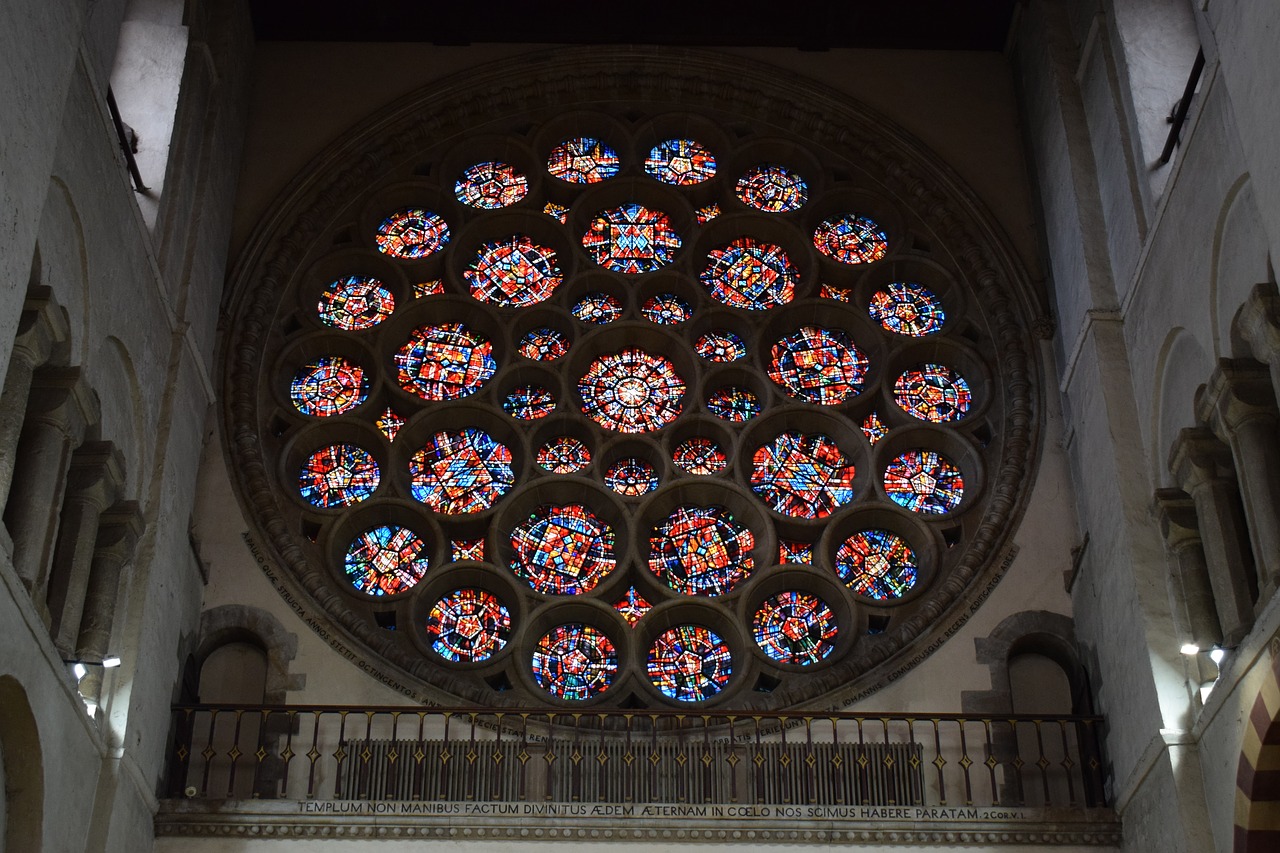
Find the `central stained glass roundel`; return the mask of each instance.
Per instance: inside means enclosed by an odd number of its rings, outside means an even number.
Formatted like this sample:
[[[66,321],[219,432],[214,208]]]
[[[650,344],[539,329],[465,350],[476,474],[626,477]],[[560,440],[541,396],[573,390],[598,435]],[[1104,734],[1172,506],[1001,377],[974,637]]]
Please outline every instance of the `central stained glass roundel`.
[[[591,221],[582,243],[598,264],[614,272],[636,274],[652,272],[671,262],[682,243],[680,236],[673,229],[668,215],[632,202],[616,208],[600,212]]]
[[[472,297],[479,301],[504,307],[518,308],[536,304],[549,298],[563,280],[554,250],[536,244],[527,235],[514,235],[508,239],[484,244],[477,253],[476,258],[464,273]]]
[[[586,415],[605,428],[626,433],[640,433],[659,429],[671,422],[680,414],[686,386],[671,361],[662,356],[650,354],[639,348],[628,348],[616,353],[600,357],[593,361],[577,385]]]
[[[528,582],[536,592],[551,595],[571,595],[591,591],[615,566],[613,529],[582,504],[570,504],[564,506],[542,505],[525,521],[515,527],[510,537],[514,553],[511,562],[511,571]]]
[[[475,394],[496,372],[497,366],[491,342],[461,323],[450,323],[438,325],[418,327],[395,355],[399,384],[406,390],[426,400],[451,400]]]
[[[751,552],[755,545],[755,538],[750,529],[735,520],[729,511],[719,506],[702,507],[689,505],[679,507],[654,529],[649,543],[650,553],[648,562],[650,570],[677,592],[686,595],[721,595],[729,592],[752,572],[754,564]]]

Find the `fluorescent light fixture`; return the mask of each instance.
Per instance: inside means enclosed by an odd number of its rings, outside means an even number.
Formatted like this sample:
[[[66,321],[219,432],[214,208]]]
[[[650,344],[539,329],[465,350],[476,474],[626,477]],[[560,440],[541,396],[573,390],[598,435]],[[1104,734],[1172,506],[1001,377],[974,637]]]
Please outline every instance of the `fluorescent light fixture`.
[[[112,655],[104,658],[101,665],[105,668],[113,668],[121,665],[121,657]]]
[[[1192,656],[1198,654],[1200,650],[1199,646],[1193,643],[1187,643],[1181,646],[1181,653],[1185,655]]]
[[[1227,650],[1220,647],[1214,647],[1208,654],[1215,664],[1220,665],[1227,655]]]
[[[73,674],[78,682],[84,678],[87,673],[87,669],[84,663],[80,662],[75,662],[72,667]]]

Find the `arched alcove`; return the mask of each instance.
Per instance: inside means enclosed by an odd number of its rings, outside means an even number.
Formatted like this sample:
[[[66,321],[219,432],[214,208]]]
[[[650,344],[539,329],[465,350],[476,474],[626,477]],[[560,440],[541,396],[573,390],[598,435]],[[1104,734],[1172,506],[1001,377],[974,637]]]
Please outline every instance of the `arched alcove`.
[[[44,783],[42,753],[39,731],[25,690],[17,680],[10,676],[2,676],[0,680],[0,763],[3,785],[3,815],[0,826],[0,850],[27,853],[41,853],[44,813],[43,808]]]

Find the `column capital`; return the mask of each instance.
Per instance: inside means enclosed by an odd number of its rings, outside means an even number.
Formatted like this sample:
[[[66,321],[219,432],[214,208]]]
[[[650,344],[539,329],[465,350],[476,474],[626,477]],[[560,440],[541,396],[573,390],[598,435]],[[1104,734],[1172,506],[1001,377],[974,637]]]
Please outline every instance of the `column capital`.
[[[115,501],[117,494],[125,479],[123,456],[112,442],[102,441],[86,442],[76,449],[71,459],[68,477],[67,496],[89,501],[101,512]]]
[[[121,558],[127,557],[144,530],[145,524],[139,505],[136,501],[118,501],[101,514],[95,548],[97,552]]]
[[[1230,448],[1204,427],[1182,429],[1172,445],[1169,458],[1169,468],[1188,494],[1203,484],[1221,481],[1235,481],[1234,466]]]
[[[1236,319],[1236,328],[1249,345],[1255,358],[1260,361],[1270,363],[1280,358],[1280,295],[1274,282],[1265,282],[1255,285]]]
[[[31,369],[38,367],[47,360],[54,346],[67,340],[69,333],[69,323],[65,310],[54,302],[50,287],[38,286],[31,289],[26,297],[14,342],[13,353]]]
[[[1159,523],[1162,535],[1169,547],[1175,550],[1191,545],[1201,545],[1201,539],[1198,519],[1192,498],[1181,489],[1163,488],[1156,491],[1153,503],[1153,509]]]
[[[33,377],[28,407],[28,420],[44,422],[59,430],[75,444],[79,443],[87,426],[98,421],[100,416],[100,404],[96,394],[83,379],[81,371],[78,367],[46,367],[36,371]]]
[[[1280,419],[1273,390],[1270,371],[1267,366],[1251,359],[1221,359],[1207,383],[1196,395],[1196,416],[1210,425],[1214,433],[1225,439],[1247,421],[1256,418]]]

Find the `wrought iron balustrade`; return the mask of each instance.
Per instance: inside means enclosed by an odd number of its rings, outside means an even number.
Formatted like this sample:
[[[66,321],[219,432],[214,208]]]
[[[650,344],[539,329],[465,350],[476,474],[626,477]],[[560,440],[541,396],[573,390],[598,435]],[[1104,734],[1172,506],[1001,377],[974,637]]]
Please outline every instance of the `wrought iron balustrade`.
[[[1099,717],[894,714],[519,710],[392,706],[381,707],[176,705],[169,775],[171,797],[195,799],[393,800],[412,801],[787,804],[885,806],[1016,806],[1077,809],[1105,807]]]

